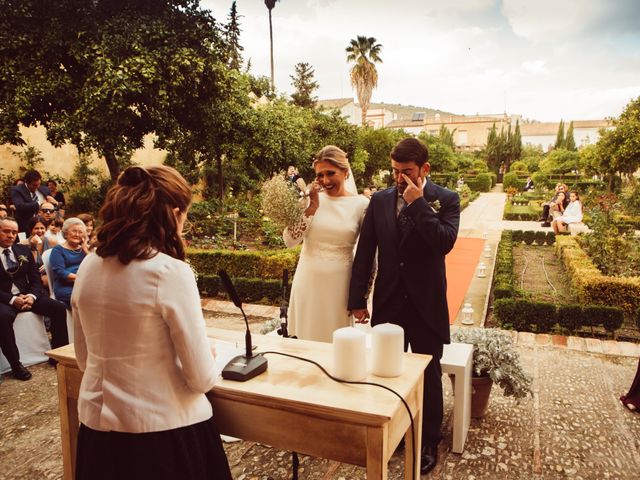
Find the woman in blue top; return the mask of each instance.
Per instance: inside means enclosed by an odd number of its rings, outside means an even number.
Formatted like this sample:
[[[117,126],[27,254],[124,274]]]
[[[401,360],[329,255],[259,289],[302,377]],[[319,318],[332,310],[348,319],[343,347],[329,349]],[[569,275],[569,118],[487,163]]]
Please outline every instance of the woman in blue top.
[[[53,276],[53,291],[56,299],[64,303],[71,310],[70,301],[71,295],[79,266],[87,254],[87,249],[85,240],[86,234],[86,226],[80,219],[73,217],[65,220],[62,229],[62,233],[65,239],[63,243],[52,248],[50,259],[50,265]]]

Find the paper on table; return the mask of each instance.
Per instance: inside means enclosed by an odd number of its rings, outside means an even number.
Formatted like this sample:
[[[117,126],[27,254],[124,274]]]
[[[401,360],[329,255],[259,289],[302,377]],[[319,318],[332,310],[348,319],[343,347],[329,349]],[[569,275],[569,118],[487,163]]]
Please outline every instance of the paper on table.
[[[245,348],[237,348],[235,343],[228,342],[209,338],[210,344],[215,345],[216,351],[216,370],[221,373],[223,369],[232,358],[239,355],[243,355],[245,352]]]

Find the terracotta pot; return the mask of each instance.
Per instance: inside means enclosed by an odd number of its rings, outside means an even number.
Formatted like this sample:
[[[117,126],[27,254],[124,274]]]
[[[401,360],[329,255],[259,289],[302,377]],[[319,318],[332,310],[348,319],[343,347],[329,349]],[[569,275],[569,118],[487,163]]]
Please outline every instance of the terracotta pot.
[[[471,418],[482,418],[485,414],[487,410],[492,386],[493,382],[490,377],[486,376],[487,377],[472,377],[472,389],[471,412]]]

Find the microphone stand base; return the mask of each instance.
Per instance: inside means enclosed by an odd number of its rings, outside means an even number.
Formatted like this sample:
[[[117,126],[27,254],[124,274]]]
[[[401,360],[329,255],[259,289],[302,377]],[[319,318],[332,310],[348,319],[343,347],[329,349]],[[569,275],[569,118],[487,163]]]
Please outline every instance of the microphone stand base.
[[[222,376],[224,379],[242,382],[246,381],[262,373],[267,370],[268,360],[262,355],[258,354],[248,358],[244,355],[240,355],[232,358],[222,371]]]

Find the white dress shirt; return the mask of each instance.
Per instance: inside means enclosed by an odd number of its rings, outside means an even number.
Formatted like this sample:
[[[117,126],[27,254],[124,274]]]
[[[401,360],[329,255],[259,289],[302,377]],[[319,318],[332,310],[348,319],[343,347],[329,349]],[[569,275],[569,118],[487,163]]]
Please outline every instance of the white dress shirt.
[[[193,273],[187,264],[160,252],[150,260],[134,260],[128,265],[121,264],[116,257],[102,258],[95,254],[88,255],[79,268],[71,300],[75,334],[75,350],[79,368],[84,371],[78,403],[79,421],[94,430],[138,433],[174,429],[204,421],[212,417],[212,407],[204,394],[212,388],[217,378],[216,368],[206,333],[199,295]]]

